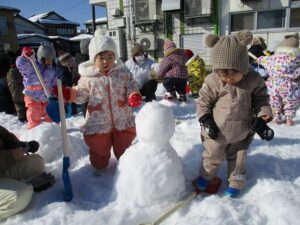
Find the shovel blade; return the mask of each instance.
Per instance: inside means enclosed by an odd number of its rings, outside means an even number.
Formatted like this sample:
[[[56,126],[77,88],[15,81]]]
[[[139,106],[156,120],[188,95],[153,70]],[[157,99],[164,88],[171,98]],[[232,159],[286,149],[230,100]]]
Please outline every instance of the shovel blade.
[[[65,194],[65,201],[69,202],[70,201],[73,199],[73,193],[71,181],[69,174],[68,169],[70,165],[70,158],[65,156],[64,158],[63,156],[63,167],[62,178],[64,186]]]
[[[59,106],[58,101],[57,101],[52,98],[48,98],[48,104],[46,108],[46,111],[49,116],[54,122],[59,123],[60,121]]]

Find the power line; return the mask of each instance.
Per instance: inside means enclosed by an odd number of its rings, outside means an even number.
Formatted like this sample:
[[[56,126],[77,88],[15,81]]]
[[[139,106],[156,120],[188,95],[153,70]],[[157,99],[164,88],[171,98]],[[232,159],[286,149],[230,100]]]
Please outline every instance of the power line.
[[[68,9],[61,11],[61,13],[65,13],[81,5],[87,1],[85,0],[82,1]]]
[[[27,12],[23,12],[23,13],[28,15],[29,16],[34,13],[35,14],[39,14],[36,12],[41,11],[39,12],[43,11],[48,8],[50,4],[52,4],[57,0],[51,0],[50,2],[45,5],[42,6],[35,9],[31,10]]]

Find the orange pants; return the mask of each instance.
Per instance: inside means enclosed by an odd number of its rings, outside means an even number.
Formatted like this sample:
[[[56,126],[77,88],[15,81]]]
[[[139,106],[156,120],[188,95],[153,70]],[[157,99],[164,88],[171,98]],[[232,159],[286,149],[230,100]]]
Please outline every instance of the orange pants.
[[[105,168],[108,166],[111,155],[111,148],[112,146],[115,155],[118,160],[125,151],[131,144],[136,135],[135,127],[132,128],[129,128],[125,130],[119,131],[114,128],[111,132],[102,134],[84,135],[84,142],[88,145],[89,149],[90,159],[91,164],[94,168],[99,169]]]
[[[46,111],[47,102],[36,101],[27,96],[24,97],[26,107],[28,108],[26,114],[28,122],[28,129],[30,129],[39,125],[42,121],[42,117],[44,117],[44,120],[47,122],[52,122]]]

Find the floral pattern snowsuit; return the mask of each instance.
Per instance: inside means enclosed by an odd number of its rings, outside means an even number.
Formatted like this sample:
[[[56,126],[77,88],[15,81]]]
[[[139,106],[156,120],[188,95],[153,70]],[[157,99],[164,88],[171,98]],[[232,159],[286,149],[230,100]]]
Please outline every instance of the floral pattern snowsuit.
[[[287,116],[294,117],[300,101],[300,86],[299,88],[300,80],[300,50],[297,56],[289,54],[277,53],[271,56],[263,56],[258,59],[258,63],[264,67],[268,71],[269,77],[266,82],[270,96],[270,104],[272,108],[274,114],[281,116]]]

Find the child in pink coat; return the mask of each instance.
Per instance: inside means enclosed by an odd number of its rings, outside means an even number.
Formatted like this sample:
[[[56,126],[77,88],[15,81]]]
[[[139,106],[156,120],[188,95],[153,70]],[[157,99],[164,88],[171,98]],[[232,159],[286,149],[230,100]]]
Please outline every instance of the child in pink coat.
[[[23,77],[24,90],[23,92],[25,96],[24,98],[27,109],[28,107],[26,114],[28,122],[28,130],[41,124],[43,117],[46,122],[52,122],[51,118],[47,115],[46,108],[48,103],[48,99],[35,71],[30,61],[27,57],[31,55],[32,51],[30,47],[24,47],[22,51],[22,55],[18,57],[16,61],[16,65]],[[43,79],[47,88],[50,90],[56,85],[57,78],[57,74],[55,70],[52,65],[54,59],[56,55],[55,50],[52,45],[46,44],[42,44],[38,49],[36,63],[41,73]]]
[[[130,107],[136,107],[140,105],[142,100],[137,83],[133,78],[131,73],[125,68],[123,63],[118,58],[115,42],[110,37],[102,36],[96,32],[96,36],[92,38],[89,47],[89,54],[90,60],[79,64],[79,72],[81,76],[77,86],[67,88],[70,92],[69,100],[76,103],[80,104],[88,102],[87,108],[86,121],[82,129],[85,143],[89,146],[90,161],[95,170],[95,175],[101,175],[103,169],[108,166],[112,148],[117,159],[119,159],[124,152],[131,144],[136,135],[135,125],[133,113]]]

